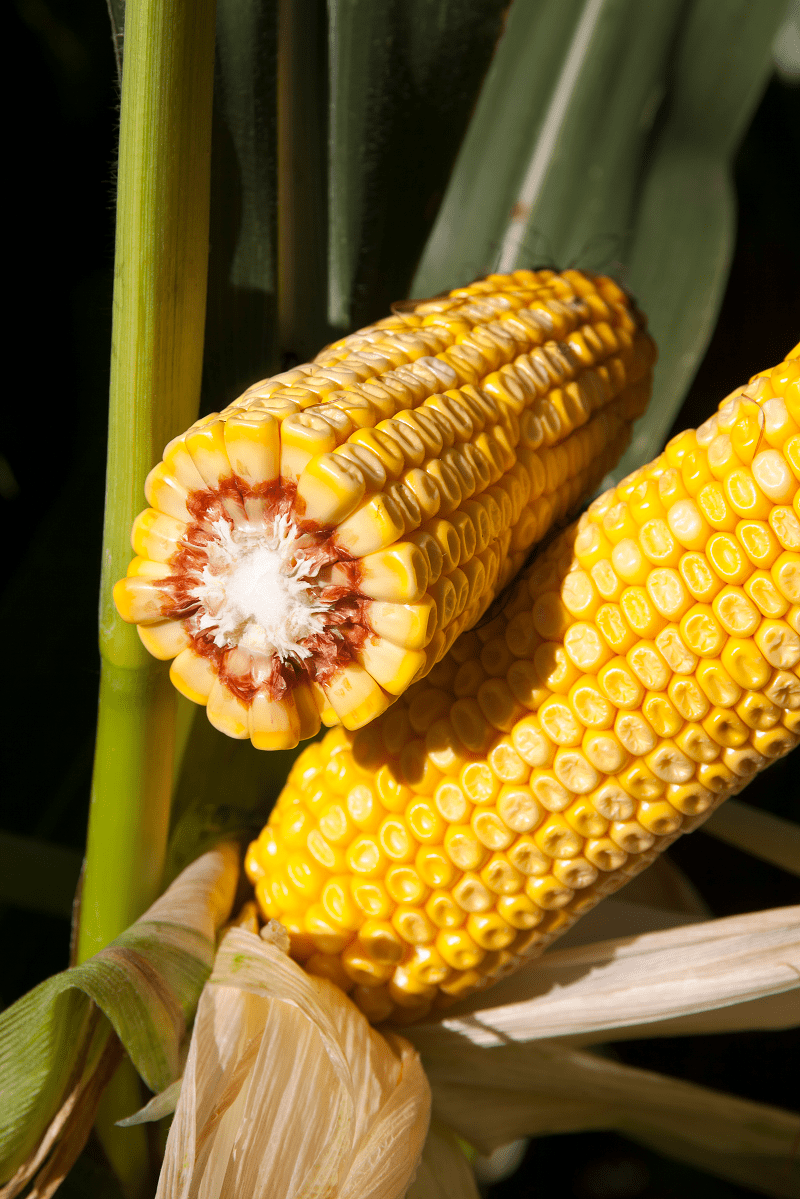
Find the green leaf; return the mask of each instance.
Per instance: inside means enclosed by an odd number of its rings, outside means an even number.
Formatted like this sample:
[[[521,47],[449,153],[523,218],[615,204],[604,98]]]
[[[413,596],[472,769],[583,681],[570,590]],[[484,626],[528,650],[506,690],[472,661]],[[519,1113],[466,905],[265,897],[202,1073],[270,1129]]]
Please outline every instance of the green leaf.
[[[94,1107],[100,1094],[92,1078],[107,1057],[113,1030],[147,1086],[160,1092],[178,1077],[180,1046],[214,959],[216,930],[229,914],[237,884],[239,855],[237,848],[227,843],[193,863],[139,921],[90,960],[50,978],[9,1008],[0,1018],[0,1177],[7,1181],[34,1153],[70,1097],[97,1089]],[[94,1113],[93,1106],[78,1132],[88,1135]]]
[[[448,178],[500,31],[509,0],[342,0],[329,0],[329,160],[328,207],[329,247],[328,315],[331,326],[341,332],[385,314],[391,302],[405,296],[443,194]]]
[[[632,446],[617,473],[618,477],[657,454],[710,338],[729,270],[734,221],[731,160],[769,75],[771,42],[786,7],[782,0],[752,5],[743,0],[700,0],[643,5],[634,0],[549,0],[537,5],[514,4],[412,288],[414,296],[430,295],[487,272],[545,263],[559,267],[571,264],[612,273],[630,288],[647,314],[661,353],[650,410],[637,425]]]

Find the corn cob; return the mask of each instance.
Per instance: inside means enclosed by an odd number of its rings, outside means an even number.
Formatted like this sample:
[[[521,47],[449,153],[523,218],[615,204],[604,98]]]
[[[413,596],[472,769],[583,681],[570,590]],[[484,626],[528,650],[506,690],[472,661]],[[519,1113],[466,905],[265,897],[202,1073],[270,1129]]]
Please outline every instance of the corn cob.
[[[168,445],[144,488],[152,507],[137,517],[131,538],[136,555],[114,593],[120,616],[137,624],[143,644],[157,657],[172,660],[172,682],[186,697],[205,705],[215,727],[264,749],[292,747],[325,724],[359,728],[385,709],[416,678],[425,675],[519,569],[531,545],[598,483],[625,447],[630,423],[647,405],[654,351],[640,314],[611,279],[548,270],[491,277],[438,299],[398,306],[402,311],[326,348],[315,361],[255,385],[223,412],[202,419]]]
[[[734,393],[702,427],[674,438],[660,457],[600,497],[517,581],[499,616],[460,637],[447,657],[374,723],[353,734],[337,729],[302,752],[261,836],[250,846],[245,864],[264,917],[279,918],[289,930],[294,957],[346,988],[370,1019],[415,1019],[495,980],[535,955],[593,905],[637,874],[682,832],[689,831],[760,769],[796,746],[800,720],[800,345],[785,362]]]

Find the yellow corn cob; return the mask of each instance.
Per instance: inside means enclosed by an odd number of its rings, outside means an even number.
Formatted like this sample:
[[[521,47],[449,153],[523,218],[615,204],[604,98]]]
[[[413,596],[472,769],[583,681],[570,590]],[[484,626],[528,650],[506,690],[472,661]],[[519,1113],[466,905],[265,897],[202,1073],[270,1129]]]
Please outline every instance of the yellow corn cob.
[[[589,908],[644,868],[662,849],[800,739],[800,345],[784,363],[738,390],[704,426],[674,439],[658,459],[600,497],[520,578],[498,617],[461,637],[448,656],[377,721],[354,734],[337,729],[301,753],[264,831],[247,853],[246,867],[263,914],[285,923],[296,959],[343,986],[371,1019],[414,1019],[496,979],[536,954]]]
[[[640,314],[612,280],[571,271],[517,271],[457,289],[442,299],[402,305],[403,311],[326,348],[315,361],[255,385],[220,414],[203,418],[168,446],[144,488],[152,506],[136,519],[131,540],[137,555],[113,593],[122,618],[136,623],[147,650],[172,662],[171,678],[181,693],[206,706],[211,723],[233,737],[250,737],[258,749],[290,748],[328,723],[361,728],[438,661],[462,630],[472,627],[501,588],[519,569],[531,545],[593,488],[625,448],[630,423],[647,405],[654,350]]]

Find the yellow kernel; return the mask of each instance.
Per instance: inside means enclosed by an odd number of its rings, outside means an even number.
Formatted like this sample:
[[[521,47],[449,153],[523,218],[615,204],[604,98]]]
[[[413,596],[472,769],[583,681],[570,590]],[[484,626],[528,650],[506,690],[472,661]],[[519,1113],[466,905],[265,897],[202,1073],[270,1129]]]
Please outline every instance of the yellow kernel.
[[[719,623],[730,636],[745,638],[752,636],[760,622],[759,613],[743,589],[739,587],[727,586],[717,595],[712,606]]]
[[[309,957],[305,963],[305,969],[309,974],[324,978],[333,983],[346,993],[352,990],[355,985],[354,981],[345,970],[338,955],[335,951],[330,953],[318,952]]]
[[[694,763],[675,742],[664,740],[646,757],[646,764],[658,778],[667,783],[681,784],[689,781],[694,773]]]
[[[534,842],[543,853],[550,857],[566,858],[576,856],[582,849],[582,840],[573,827],[559,813],[550,816],[534,835]]]
[[[375,777],[375,783],[381,803],[390,812],[402,812],[413,797],[411,789],[397,779],[390,765],[384,765],[378,771]]]
[[[382,883],[376,880],[363,881],[354,879],[351,883],[351,889],[354,901],[367,916],[378,919],[384,919],[390,915],[394,905]]]
[[[565,860],[558,860],[553,863],[552,873],[555,878],[565,886],[573,890],[580,890],[590,886],[596,882],[598,877],[598,868],[583,856]]]
[[[467,921],[467,931],[479,946],[487,950],[496,950],[509,946],[516,936],[516,930],[509,924],[496,912],[471,913]]]
[[[740,517],[762,520],[768,517],[771,506],[770,501],[760,489],[751,471],[743,467],[732,469],[725,477],[723,484],[726,496],[732,508]]]
[[[348,869],[356,874],[368,877],[376,877],[382,874],[386,867],[386,861],[379,841],[374,837],[365,834],[355,838],[347,849],[345,858]]]
[[[723,582],[738,584],[744,583],[752,571],[752,565],[735,538],[727,533],[720,532],[711,536],[706,546],[705,553],[714,571]]]
[[[349,885],[350,881],[349,876],[345,875],[334,876],[326,883],[321,895],[321,904],[326,914],[335,925],[346,930],[358,929],[363,922],[363,913],[353,900]]]
[[[722,485],[718,481],[705,485],[696,497],[697,505],[706,521],[714,530],[719,531],[733,532],[738,522],[737,514],[732,510],[727,501]]]
[[[763,657],[772,667],[783,670],[793,670],[800,661],[800,635],[783,620],[763,620],[755,635],[755,642]]]
[[[446,780],[439,785],[434,796],[434,801],[439,812],[451,825],[463,822],[471,811],[471,804],[458,784],[452,780]]]
[[[719,746],[707,733],[701,724],[688,722],[675,738],[676,745],[695,763],[712,762],[719,756]]]
[[[378,829],[378,839],[383,852],[395,862],[409,862],[415,855],[417,846],[404,819],[398,813],[385,818]]]
[[[587,758],[596,769],[606,774],[613,774],[624,766],[628,759],[628,755],[613,733],[605,731],[601,732],[589,731],[585,734],[582,744],[582,748]]]
[[[530,773],[530,767],[515,750],[512,739],[503,736],[494,745],[489,752],[488,761],[492,771],[502,783],[524,783],[528,780]]]
[[[756,571],[744,585],[744,590],[748,597],[755,605],[763,616],[777,618],[785,615],[790,605],[777,590],[769,574],[764,571]]]
[[[418,852],[414,863],[416,871],[427,886],[434,887],[446,887],[456,878],[456,869],[442,847],[422,846]]]
[[[613,568],[611,561],[607,559],[601,559],[591,569],[591,579],[600,596],[604,599],[610,601],[616,601],[621,594],[624,584]]]
[[[574,898],[574,891],[562,883],[551,873],[543,877],[532,877],[527,880],[525,890],[530,899],[538,906],[548,911],[554,911],[564,907]]]
[[[711,608],[704,604],[695,604],[680,621],[679,630],[682,641],[696,655],[702,658],[712,658],[718,656],[724,642],[724,634]]]
[[[499,792],[500,784],[497,777],[486,763],[476,762],[469,762],[463,768],[459,777],[459,784],[465,796],[474,804],[491,804]]]
[[[595,623],[611,650],[618,654],[624,653],[635,644],[637,637],[631,630],[626,621],[621,608],[615,604],[609,603],[601,606],[598,610],[595,617]]]
[[[755,730],[768,730],[778,723],[781,716],[781,710],[762,693],[747,692],[735,708],[735,712],[748,727]]]
[[[510,895],[519,892],[524,884],[524,876],[508,860],[502,852],[495,852],[480,872],[481,881],[496,895]]]
[[[723,763],[734,776],[746,779],[750,778],[766,764],[765,758],[751,745],[745,745],[738,748],[726,748],[722,753],[721,758]]]
[[[721,654],[720,661],[733,680],[746,690],[758,690],[766,684],[771,675],[771,667],[761,654],[752,639],[729,638]]]
[[[582,753],[576,750],[563,748],[558,750],[553,767],[554,772],[559,782],[570,791],[577,794],[585,794],[594,789],[599,781],[598,772]]]
[[[649,768],[643,760],[635,760],[617,775],[617,779],[621,786],[636,800],[651,800],[659,797],[664,792],[664,783]]]
[[[734,711],[724,708],[712,708],[702,723],[702,727],[715,742],[722,748],[737,748],[747,742],[749,735],[748,728]]]
[[[421,908],[409,906],[399,906],[392,915],[391,922],[393,927],[403,940],[410,944],[417,945],[428,944],[434,940],[436,933],[435,927]]]
[[[785,550],[771,567],[771,575],[779,591],[790,604],[800,604],[800,555]]]
[[[722,585],[716,569],[712,570],[710,565],[711,559],[700,553],[686,553],[680,559],[678,569],[687,588],[696,601],[709,603],[720,589]],[[732,541],[735,552],[742,558],[738,545]],[[727,543],[721,547],[727,551]]]
[[[617,871],[626,863],[628,854],[608,836],[587,841],[584,847],[584,854],[587,860],[599,870],[605,872]]]
[[[608,728],[613,722],[615,713],[612,705],[600,690],[598,680],[587,674],[574,685],[569,692],[568,701],[573,712],[584,726],[594,728]]]
[[[733,707],[741,697],[741,688],[730,676],[719,662],[712,660],[705,660],[698,666],[695,677],[711,703],[723,707]]]
[[[546,641],[537,648],[534,657],[534,665],[543,685],[557,694],[565,695],[579,676],[578,670],[564,650],[563,646],[555,642]]]
[[[742,520],[737,524],[736,533],[737,538],[754,567],[768,569],[780,554],[781,548],[770,527],[765,521],[753,520]]]
[[[691,674],[697,666],[697,657],[689,651],[680,636],[679,628],[674,625],[668,625],[655,637],[655,644],[673,672],[677,674]]]
[[[751,742],[753,749],[766,758],[775,758],[785,755],[795,747],[800,739],[797,734],[780,725],[770,730],[758,730],[751,734]]]
[[[451,825],[445,834],[444,845],[446,851],[453,864],[460,869],[466,871],[479,869],[488,857],[488,850],[478,838],[470,825]]]
[[[670,529],[677,541],[687,550],[698,551],[704,549],[711,531],[710,527],[696,502],[690,498],[673,503],[668,512],[668,521]]]
[[[437,936],[435,946],[448,965],[457,970],[472,970],[483,961],[486,951],[479,947],[465,929],[442,929]]]
[[[478,874],[467,871],[452,889],[452,894],[457,903],[467,912],[477,912],[489,910],[493,906],[494,900],[493,894],[486,886]]]
[[[679,620],[691,604],[691,599],[678,572],[671,568],[663,567],[650,571],[646,584],[647,595],[659,615],[671,621]]]
[[[437,890],[432,893],[425,905],[425,912],[433,923],[439,928],[457,928],[465,922],[466,912],[454,900],[449,892],[444,890]]]
[[[422,904],[429,893],[429,889],[424,883],[417,870],[409,865],[394,865],[388,869],[385,877],[386,887],[389,894],[397,904]]]
[[[664,695],[650,692],[645,698],[642,708],[643,715],[658,736],[667,738],[675,735],[683,725],[683,720],[669,700]]]
[[[517,894],[508,896],[503,896],[497,901],[496,908],[499,915],[514,928],[523,930],[532,928],[541,923],[543,916],[542,909],[525,894]]]
[[[796,551],[800,550],[800,521],[794,511],[788,507],[777,507],[772,509],[768,519],[771,528],[781,546],[785,550]]]
[[[617,657],[603,667],[598,674],[598,684],[610,702],[617,708],[630,710],[640,707],[644,694],[644,690],[641,684],[629,667],[627,661],[621,657]]]
[[[479,809],[473,812],[471,820],[471,826],[475,834],[484,846],[490,849],[499,850],[507,848],[514,839],[513,833],[494,810]]]
[[[540,850],[531,836],[523,833],[508,850],[506,856],[511,864],[521,873],[525,875],[541,875],[549,872],[551,859]]]
[[[612,656],[612,652],[604,638],[599,635],[596,625],[578,621],[569,628],[564,639],[564,649],[570,659],[579,670],[588,673],[594,673]]]
[[[667,789],[666,797],[672,807],[685,816],[693,816],[701,814],[709,809],[714,802],[713,793],[696,781],[695,779],[687,783],[670,785]]]
[[[613,821],[609,829],[609,836],[614,843],[628,855],[638,855],[643,853],[653,845],[656,836],[635,820]]]

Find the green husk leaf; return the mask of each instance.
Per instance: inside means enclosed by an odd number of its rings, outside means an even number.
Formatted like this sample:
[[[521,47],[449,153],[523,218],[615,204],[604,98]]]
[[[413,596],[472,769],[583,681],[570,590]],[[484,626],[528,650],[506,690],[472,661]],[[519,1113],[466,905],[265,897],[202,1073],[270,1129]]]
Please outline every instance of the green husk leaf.
[[[90,960],[50,978],[12,1005],[0,1018],[0,1146],[1,1178],[6,1181],[34,1152],[71,1091],[89,1088],[92,1076],[113,1031],[150,1090],[161,1091],[178,1077],[180,1046],[215,957],[215,931],[229,915],[237,883],[239,849],[227,843],[193,863],[139,921]]]

